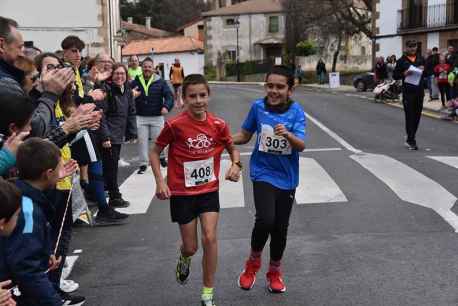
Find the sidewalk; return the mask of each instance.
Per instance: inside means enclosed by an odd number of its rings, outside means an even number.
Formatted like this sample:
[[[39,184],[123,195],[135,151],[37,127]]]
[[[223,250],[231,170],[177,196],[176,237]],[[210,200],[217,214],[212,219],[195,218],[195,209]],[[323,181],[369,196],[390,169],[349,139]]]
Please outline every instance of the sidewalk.
[[[351,96],[356,96],[360,93],[360,97],[366,99],[371,100],[374,98],[374,94],[370,91],[363,92],[359,92],[352,86],[346,85],[342,85],[338,88],[331,89],[327,83],[322,85],[318,84],[304,84],[299,86],[313,90],[317,90],[317,89],[330,92],[338,92],[355,93]],[[442,109],[442,105],[440,99],[430,101],[429,94],[425,92],[425,96],[423,104],[424,114],[439,119],[447,114],[447,110]],[[403,109],[402,100],[402,94],[398,100],[390,100],[385,102],[385,104],[398,107]]]

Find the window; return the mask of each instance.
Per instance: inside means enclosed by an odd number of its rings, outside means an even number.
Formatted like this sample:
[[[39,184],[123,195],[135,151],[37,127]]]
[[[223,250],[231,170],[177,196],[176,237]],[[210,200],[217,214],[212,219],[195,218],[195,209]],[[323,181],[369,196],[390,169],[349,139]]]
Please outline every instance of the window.
[[[278,33],[279,31],[279,16],[269,16],[269,33]]]
[[[229,62],[235,62],[236,60],[236,50],[227,50],[225,55],[226,60]]]
[[[366,49],[363,45],[361,48],[361,56],[366,56]]]
[[[236,20],[235,22],[235,18],[227,18],[225,21],[225,26],[230,27],[231,27],[235,26]]]

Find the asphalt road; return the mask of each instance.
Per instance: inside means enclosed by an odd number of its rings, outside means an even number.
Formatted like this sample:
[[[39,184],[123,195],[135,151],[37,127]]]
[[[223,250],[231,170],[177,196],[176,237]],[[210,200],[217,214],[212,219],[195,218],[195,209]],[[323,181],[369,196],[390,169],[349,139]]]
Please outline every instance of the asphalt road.
[[[219,264],[215,294],[217,305],[372,305],[426,305],[431,306],[458,305],[458,276],[457,214],[458,136],[456,124],[423,117],[417,137],[420,151],[408,151],[404,146],[404,116],[402,110],[358,97],[297,89],[295,96],[309,117],[307,151],[301,154],[301,191],[291,217],[288,245],[283,262],[284,277],[288,291],[282,295],[271,295],[265,289],[265,273],[268,260],[268,247],[263,254],[264,265],[254,288],[248,292],[238,289],[236,281],[249,250],[249,242],[254,215],[251,185],[247,168],[239,192],[223,193],[228,206],[222,208],[219,229]],[[184,287],[176,283],[174,274],[180,238],[177,225],[170,223],[168,203],[153,199],[148,206],[155,186],[152,176],[140,178],[134,174],[136,163],[135,146],[124,146],[123,157],[132,164],[121,169],[121,181],[130,186],[126,192],[143,200],[134,200],[132,206],[145,206],[145,212],[132,215],[129,224],[112,227],[75,228],[72,249],[82,249],[70,278],[80,283],[80,293],[87,297],[87,305],[199,305],[201,282],[201,250],[193,260],[190,282]],[[253,100],[263,95],[262,86],[228,86],[212,86],[211,111],[226,119],[234,132],[238,130]],[[246,165],[253,144],[240,147]]]

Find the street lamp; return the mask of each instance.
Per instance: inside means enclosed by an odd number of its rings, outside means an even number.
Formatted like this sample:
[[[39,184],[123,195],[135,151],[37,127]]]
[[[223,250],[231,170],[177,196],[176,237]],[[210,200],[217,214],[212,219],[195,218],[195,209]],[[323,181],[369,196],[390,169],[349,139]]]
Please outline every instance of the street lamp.
[[[240,23],[238,17],[237,17],[234,22],[234,24],[236,28],[236,68],[237,82],[240,82],[240,76],[239,57],[239,29]]]

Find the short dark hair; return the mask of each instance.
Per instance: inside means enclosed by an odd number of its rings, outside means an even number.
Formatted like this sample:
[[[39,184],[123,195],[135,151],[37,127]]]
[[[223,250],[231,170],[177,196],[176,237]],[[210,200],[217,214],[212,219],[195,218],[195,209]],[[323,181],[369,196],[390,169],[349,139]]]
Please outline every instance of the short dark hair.
[[[17,28],[18,27],[18,23],[15,20],[8,18],[0,16],[0,37],[4,38],[8,44],[9,43],[13,40],[13,37],[11,35],[11,27]]]
[[[113,74],[114,72],[114,71],[121,67],[125,72],[127,77],[128,73],[128,70],[126,66],[122,63],[114,63],[112,68]]]
[[[35,57],[34,62],[36,68],[39,73],[41,73],[42,69],[43,60],[48,57],[56,58],[61,65],[61,59],[55,54],[50,52],[46,52],[40,54]]]
[[[267,74],[265,79],[266,83],[270,75],[274,74],[283,76],[287,78],[287,84],[289,88],[292,88],[294,85],[294,75],[291,69],[284,65],[274,65]]]
[[[84,49],[85,45],[85,43],[78,37],[73,35],[69,35],[71,36],[68,36],[62,41],[61,46],[62,49],[65,50],[73,48],[77,48],[80,51]]]
[[[193,85],[202,84],[206,86],[208,93],[209,94],[210,94],[210,90],[208,82],[204,76],[200,74],[191,74],[187,76],[186,76],[183,82],[182,93],[184,97],[186,96],[186,92],[188,87],[191,85]]]
[[[61,160],[61,154],[59,149],[56,145],[49,141],[41,138],[34,137],[28,139],[19,146],[16,157],[17,162],[16,163],[19,175],[20,178],[26,180],[36,180],[40,179],[43,173],[50,169],[55,170]]]
[[[416,40],[412,39],[413,40],[407,40],[405,44],[406,47],[409,47],[418,46],[418,42]]]
[[[21,95],[6,94],[2,93],[0,96],[0,133],[6,136],[10,136],[10,126],[13,122],[19,129],[25,126],[31,118],[34,110],[34,106],[33,103],[29,97]]]
[[[154,64],[154,62],[152,58],[150,57],[145,57],[142,62],[142,66],[143,64],[144,63],[148,61]]]
[[[3,179],[0,179],[0,219],[6,219],[8,222],[14,214],[21,206],[22,193],[14,184],[7,181]]]

